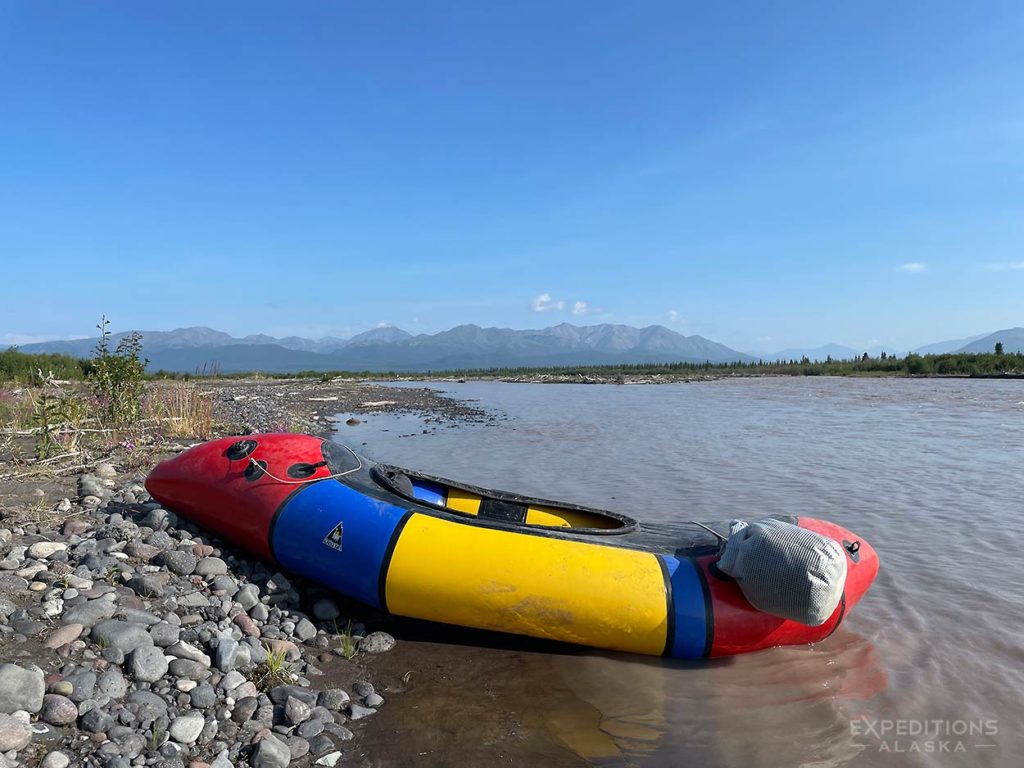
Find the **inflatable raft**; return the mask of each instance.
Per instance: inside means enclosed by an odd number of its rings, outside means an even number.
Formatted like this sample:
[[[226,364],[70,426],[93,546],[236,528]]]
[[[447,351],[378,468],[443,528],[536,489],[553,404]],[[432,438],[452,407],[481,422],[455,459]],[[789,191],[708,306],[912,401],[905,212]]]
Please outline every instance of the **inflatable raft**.
[[[653,527],[611,512],[479,488],[369,461],[344,446],[308,435],[266,434],[216,440],[194,447],[154,468],[145,485],[155,500],[228,541],[359,601],[398,615],[628,652],[690,659],[737,654],[779,645],[818,642],[831,634],[872,583],[879,564],[871,546],[840,526],[808,517],[785,519],[841,543],[849,559],[842,599],[824,624],[810,626],[759,611],[749,604],[734,580],[715,568],[720,547],[714,533],[695,523]],[[727,533],[728,523],[708,523],[707,528]]]

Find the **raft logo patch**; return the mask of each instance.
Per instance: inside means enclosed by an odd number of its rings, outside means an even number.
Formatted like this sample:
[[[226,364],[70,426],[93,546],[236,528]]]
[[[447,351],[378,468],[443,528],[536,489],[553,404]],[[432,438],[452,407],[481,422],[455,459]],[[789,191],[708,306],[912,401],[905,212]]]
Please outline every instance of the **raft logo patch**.
[[[340,521],[327,535],[323,540],[323,544],[338,551],[342,551],[343,525]]]

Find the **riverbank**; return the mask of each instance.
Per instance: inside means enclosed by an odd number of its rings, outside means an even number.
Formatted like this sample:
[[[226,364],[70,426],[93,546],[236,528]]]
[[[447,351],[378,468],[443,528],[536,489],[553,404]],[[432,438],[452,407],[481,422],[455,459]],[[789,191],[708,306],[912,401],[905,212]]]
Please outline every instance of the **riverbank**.
[[[168,438],[154,427],[129,438],[117,434],[52,462],[30,458],[36,436],[29,430],[7,430],[0,462],[0,766],[98,766],[120,768],[137,765],[279,768],[288,765],[334,765],[354,755],[362,725],[404,689],[411,675],[378,672],[377,660],[395,647],[389,619],[249,557],[152,502],[142,483],[154,464],[196,442],[187,435]],[[207,436],[285,429],[326,434],[336,413],[351,414],[350,421],[381,412],[416,412],[439,423],[487,419],[482,411],[419,388],[387,389],[365,383],[276,380],[204,382],[197,393],[211,405]],[[372,752],[360,746],[361,760],[375,762]]]

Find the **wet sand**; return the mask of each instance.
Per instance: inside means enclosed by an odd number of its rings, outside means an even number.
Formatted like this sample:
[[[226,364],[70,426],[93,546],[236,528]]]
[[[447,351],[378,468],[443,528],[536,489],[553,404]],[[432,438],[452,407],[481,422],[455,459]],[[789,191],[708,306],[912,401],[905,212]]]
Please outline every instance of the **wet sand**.
[[[626,765],[613,742],[600,731],[601,713],[578,698],[554,668],[560,657],[579,654],[579,649],[557,644],[395,618],[388,627],[400,640],[393,652],[367,661],[387,703],[381,714],[361,727],[355,753],[348,757],[357,765],[383,768],[403,766],[549,766],[553,768],[578,768],[589,765]]]

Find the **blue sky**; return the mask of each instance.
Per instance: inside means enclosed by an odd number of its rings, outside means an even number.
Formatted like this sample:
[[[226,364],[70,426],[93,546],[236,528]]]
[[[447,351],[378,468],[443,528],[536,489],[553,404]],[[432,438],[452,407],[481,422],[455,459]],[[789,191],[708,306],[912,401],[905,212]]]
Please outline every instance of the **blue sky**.
[[[569,322],[659,323],[750,351],[825,343],[904,347],[1024,324],[1024,8],[1018,3],[808,3],[404,2],[4,2],[0,8],[0,343],[90,334],[101,312],[113,318],[114,329],[207,325],[233,333],[347,335],[385,322],[428,333],[466,322],[522,328]]]

